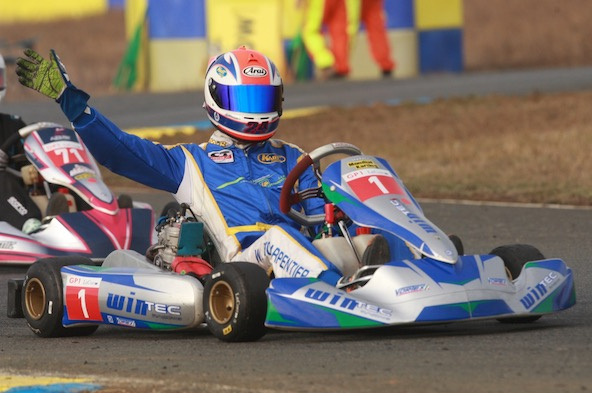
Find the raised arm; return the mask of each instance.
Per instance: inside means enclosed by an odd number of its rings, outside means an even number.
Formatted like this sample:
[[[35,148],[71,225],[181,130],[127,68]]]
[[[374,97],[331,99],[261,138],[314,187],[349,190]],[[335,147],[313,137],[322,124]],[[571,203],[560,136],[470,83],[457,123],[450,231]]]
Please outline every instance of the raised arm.
[[[55,52],[51,49],[49,59],[45,59],[33,50],[29,49],[24,51],[26,58],[18,58],[16,72],[22,85],[35,90],[59,103],[62,110],[98,162],[116,173],[151,187],[175,193],[183,177],[185,157],[180,149],[168,149],[152,142],[126,133],[95,109],[88,106],[89,95],[72,84],[64,66]]]

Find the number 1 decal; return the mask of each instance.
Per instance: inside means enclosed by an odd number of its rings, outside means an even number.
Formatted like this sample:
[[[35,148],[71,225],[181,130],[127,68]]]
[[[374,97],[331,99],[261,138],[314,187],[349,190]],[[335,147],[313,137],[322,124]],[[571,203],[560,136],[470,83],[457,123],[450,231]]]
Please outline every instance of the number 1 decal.
[[[89,317],[88,311],[87,309],[85,295],[86,291],[85,289],[81,289],[78,293],[78,298],[80,302],[83,314],[85,319],[88,319]]]
[[[375,184],[383,194],[387,194],[389,193],[388,189],[384,186],[378,177],[379,176],[371,176],[367,178],[369,179],[368,180],[371,184]]]
[[[362,202],[371,198],[383,195],[405,195],[405,192],[392,176],[379,174],[380,175],[362,176],[346,181],[350,187]]]
[[[66,289],[65,303],[67,311],[67,317],[71,320],[79,320],[102,321],[102,317],[98,299],[99,291],[99,287],[87,287],[68,285]]]

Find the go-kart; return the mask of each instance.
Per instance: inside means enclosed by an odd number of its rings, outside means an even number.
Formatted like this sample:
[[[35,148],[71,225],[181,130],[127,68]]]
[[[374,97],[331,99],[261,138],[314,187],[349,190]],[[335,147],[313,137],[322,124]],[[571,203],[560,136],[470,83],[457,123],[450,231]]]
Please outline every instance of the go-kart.
[[[215,336],[224,341],[246,341],[260,339],[268,328],[296,330],[330,330],[372,328],[419,323],[436,323],[490,318],[505,322],[533,322],[545,314],[569,308],[575,304],[575,288],[571,271],[561,259],[546,259],[535,247],[520,244],[499,247],[485,255],[464,255],[461,239],[446,234],[425,217],[419,205],[387,162],[383,159],[363,154],[357,147],[344,143],[333,143],[316,149],[302,159],[287,177],[281,193],[280,209],[307,228],[324,227],[313,244],[347,276],[336,287],[316,278],[270,278],[258,265],[244,262],[223,263],[215,260],[215,246],[208,234],[207,224],[184,212],[170,215],[159,231],[159,244],[152,262],[132,251],[114,251],[98,267],[81,257],[65,257],[39,261],[30,267],[25,280],[12,280],[9,291],[9,314],[23,313],[31,329],[41,337],[91,334],[100,323],[147,329],[190,329],[206,325]],[[361,265],[360,238],[379,235],[367,232],[378,232],[395,244],[404,244],[407,253],[394,246],[391,260]],[[320,159],[337,154],[344,157],[332,163],[322,172],[321,187],[292,194],[293,184],[310,164],[320,173]],[[296,210],[293,204],[310,197],[323,197],[327,202],[325,214],[309,216]],[[170,267],[182,263],[191,264],[191,257],[203,269],[201,274],[178,274]]]
[[[24,164],[19,171],[7,167],[14,175],[21,178],[30,198],[44,215],[26,233],[5,221],[0,221],[0,264],[29,265],[42,258],[75,254],[91,258],[104,258],[111,252],[118,249],[131,249],[143,252],[155,241],[153,210],[150,205],[132,200],[129,196],[122,195],[117,199],[103,181],[100,171],[94,159],[76,132],[53,123],[36,123],[23,128],[3,142],[0,149],[8,153],[12,145],[24,143],[24,155],[16,153],[8,159],[19,165]]]

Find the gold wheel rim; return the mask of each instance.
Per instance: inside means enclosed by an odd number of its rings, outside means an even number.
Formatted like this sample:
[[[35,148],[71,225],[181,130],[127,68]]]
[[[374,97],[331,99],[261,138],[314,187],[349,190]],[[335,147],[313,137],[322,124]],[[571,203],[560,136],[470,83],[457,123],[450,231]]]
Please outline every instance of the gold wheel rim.
[[[507,276],[510,280],[511,281],[515,280],[514,279],[510,270],[507,266],[503,266],[505,267],[505,271]]]
[[[235,306],[235,302],[231,286],[225,282],[221,281],[214,284],[210,292],[209,306],[212,317],[218,324],[224,324],[230,321],[234,312]]]
[[[44,315],[46,306],[46,296],[45,289],[41,281],[37,278],[33,278],[28,280],[25,288],[25,304],[27,312],[32,319],[38,320]]]

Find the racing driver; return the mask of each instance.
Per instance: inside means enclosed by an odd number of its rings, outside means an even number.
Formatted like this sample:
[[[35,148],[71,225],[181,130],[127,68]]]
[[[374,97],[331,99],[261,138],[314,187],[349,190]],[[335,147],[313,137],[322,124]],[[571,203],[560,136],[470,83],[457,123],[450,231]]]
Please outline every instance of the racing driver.
[[[333,285],[337,284],[342,275],[338,268],[322,256],[300,230],[300,226],[279,211],[279,195],[286,176],[305,152],[296,146],[276,139],[269,139],[275,134],[282,113],[283,85],[277,69],[271,60],[257,51],[241,47],[211,59],[205,75],[204,93],[207,116],[216,129],[207,143],[164,146],[124,132],[96,109],[87,105],[90,95],[72,85],[64,66],[53,49],[48,60],[29,48],[24,51],[26,58],[17,59],[17,72],[20,83],[56,100],[95,158],[102,164],[114,172],[150,187],[170,192],[179,203],[185,202],[207,226],[217,245],[222,261],[246,261],[256,263],[276,277],[316,277]],[[309,214],[323,213],[323,200],[316,198],[304,201],[301,207]],[[303,189],[319,186],[313,171],[310,167],[300,178],[298,188]]]
[[[28,220],[40,221],[41,217],[41,211],[30,197],[19,175],[21,167],[25,164],[21,162],[11,162],[9,157],[24,154],[22,143],[19,142],[11,146],[5,146],[6,151],[0,150],[0,221],[7,222],[16,228],[21,229]],[[0,113],[0,145],[3,145],[12,135],[16,133],[27,124],[18,116],[10,114]],[[6,94],[7,83],[6,74],[6,62],[0,53],[0,102]]]

